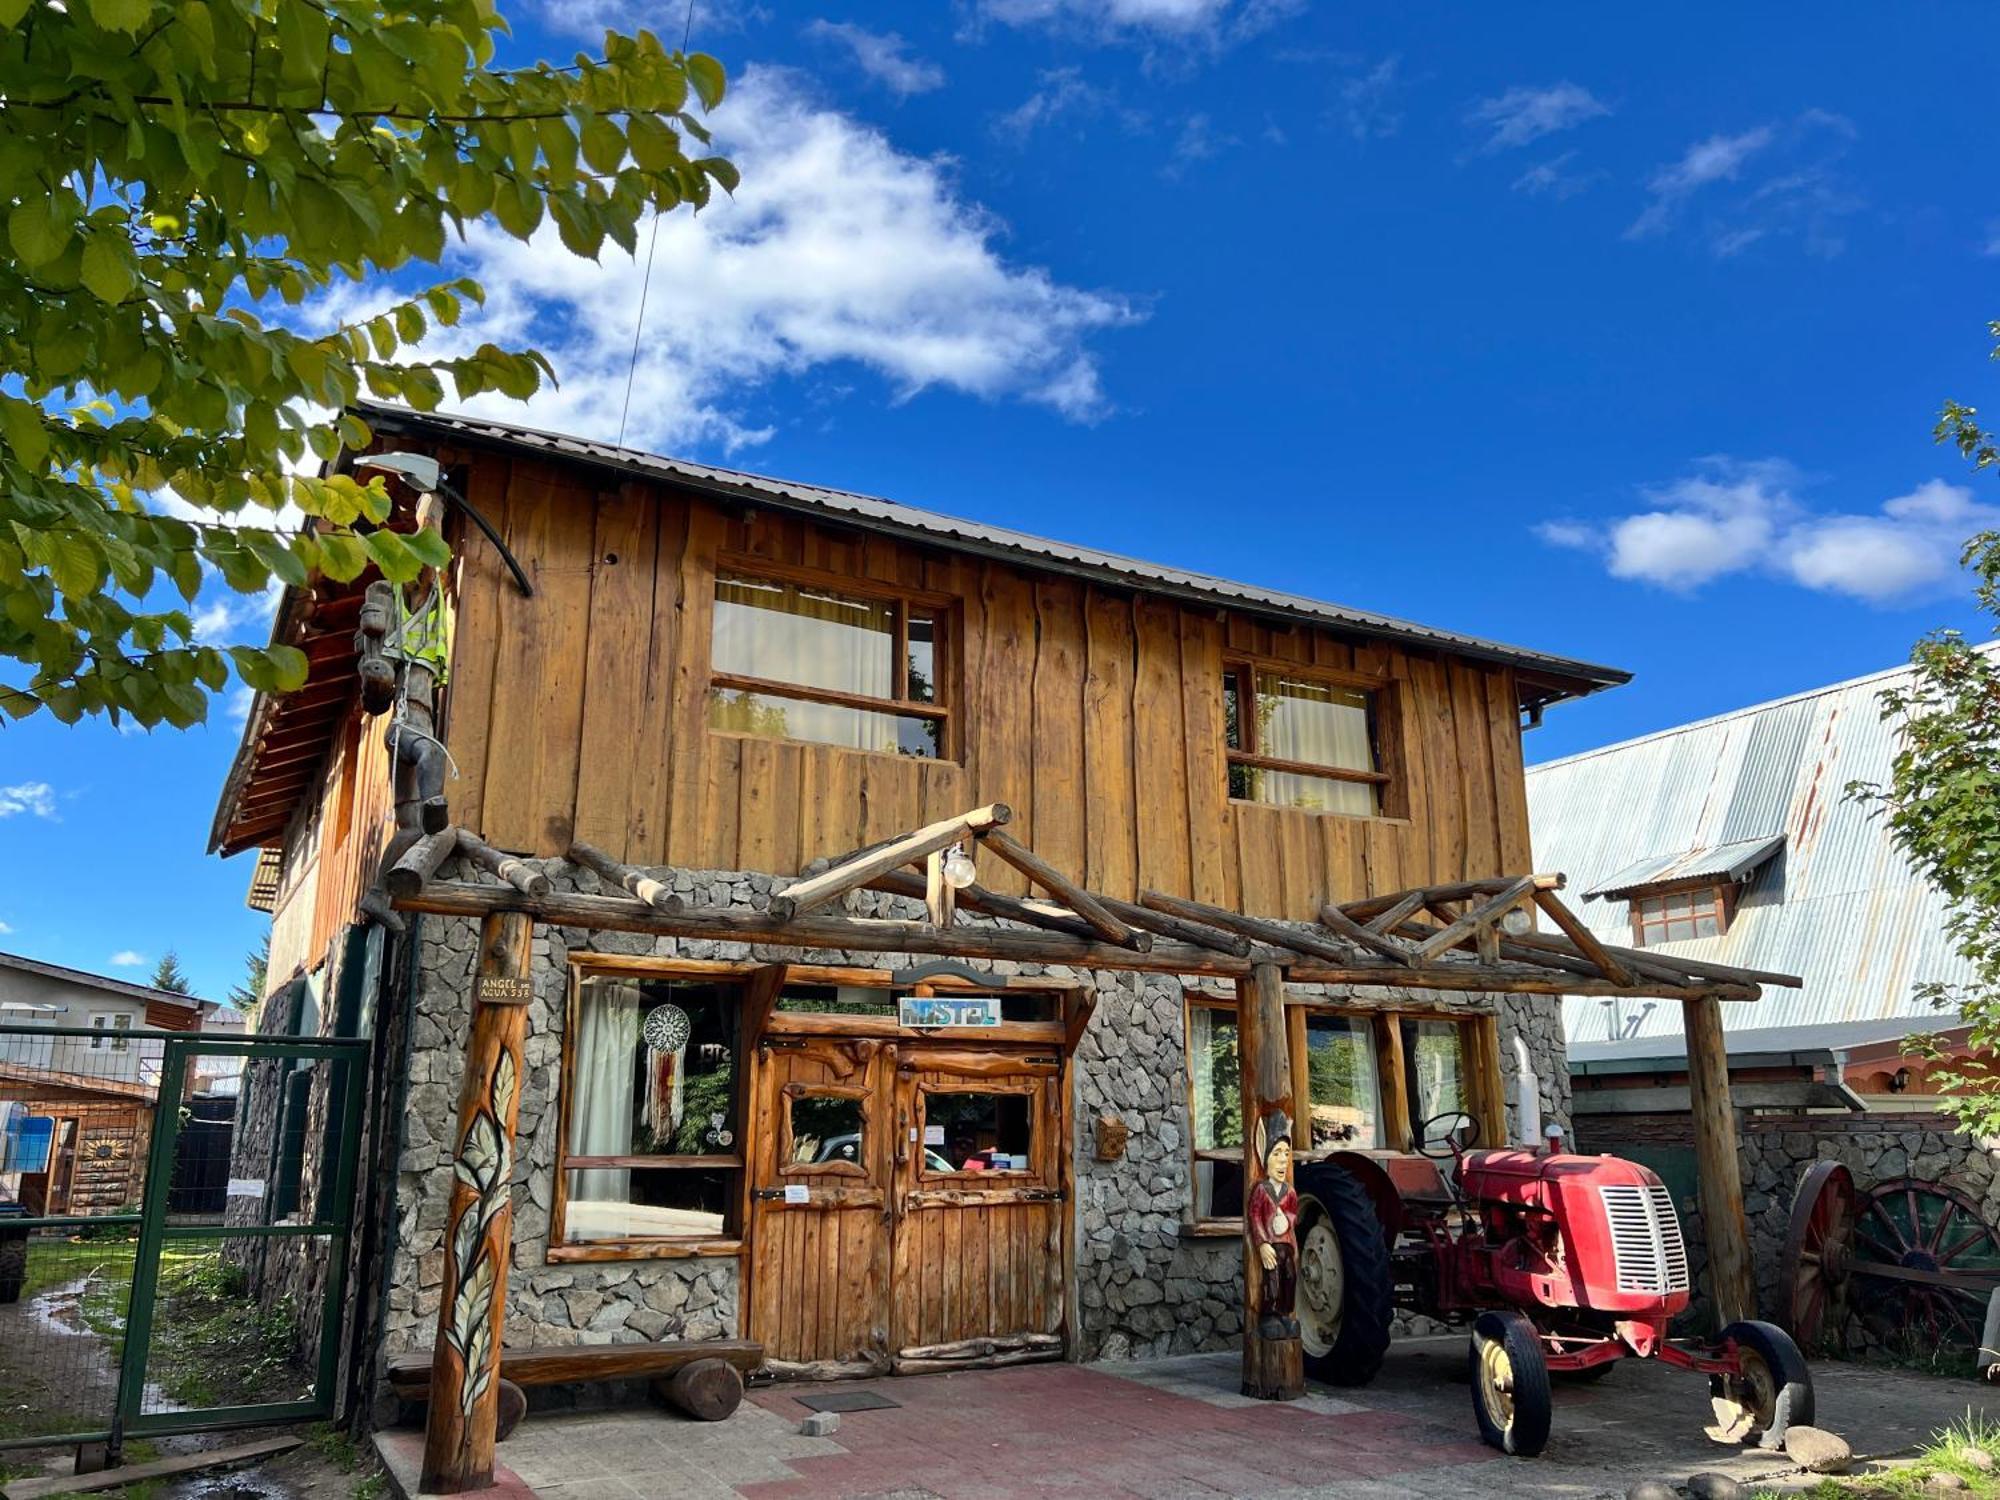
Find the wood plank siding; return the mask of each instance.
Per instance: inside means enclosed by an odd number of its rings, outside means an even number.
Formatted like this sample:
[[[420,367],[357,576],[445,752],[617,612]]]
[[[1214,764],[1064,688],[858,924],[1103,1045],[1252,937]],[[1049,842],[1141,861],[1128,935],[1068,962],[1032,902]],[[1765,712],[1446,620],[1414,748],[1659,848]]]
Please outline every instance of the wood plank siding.
[[[1095,889],[1130,898],[1143,886],[1285,918],[1311,919],[1323,901],[1529,868],[1517,695],[1511,669],[1106,587],[1013,564],[816,522],[777,509],[736,509],[653,484],[481,449],[461,454],[471,498],[500,528],[536,586],[532,599],[515,590],[493,548],[468,526],[457,537],[455,651],[444,725],[459,776],[447,786],[455,819],[504,849],[551,856],[579,836],[627,863],[797,872],[802,864],[989,801],[1011,804],[1014,835]],[[723,559],[796,577],[862,580],[949,601],[947,757],[931,760],[710,731],[705,711],[715,573]],[[1343,817],[1248,804],[1227,796],[1222,678],[1224,656],[1358,674],[1383,683],[1384,817]],[[373,869],[343,868],[321,908],[348,913]],[[982,875],[1003,891],[1024,889],[1015,872],[988,861]],[[356,816],[387,819],[386,797],[357,800]],[[316,919],[307,953],[332,934]]]

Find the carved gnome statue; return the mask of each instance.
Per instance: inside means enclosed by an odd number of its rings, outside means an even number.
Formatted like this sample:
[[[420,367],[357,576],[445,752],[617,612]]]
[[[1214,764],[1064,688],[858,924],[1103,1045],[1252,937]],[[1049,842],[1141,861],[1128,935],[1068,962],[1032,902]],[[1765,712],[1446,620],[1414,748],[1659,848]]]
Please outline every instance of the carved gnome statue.
[[[1246,1226],[1261,1270],[1258,1302],[1259,1336],[1267,1341],[1299,1338],[1300,1328],[1294,1316],[1298,1265],[1297,1231],[1298,1197],[1292,1183],[1292,1152],[1289,1117],[1277,1110],[1256,1122],[1256,1145],[1263,1169],[1262,1177],[1251,1189],[1245,1203]]]

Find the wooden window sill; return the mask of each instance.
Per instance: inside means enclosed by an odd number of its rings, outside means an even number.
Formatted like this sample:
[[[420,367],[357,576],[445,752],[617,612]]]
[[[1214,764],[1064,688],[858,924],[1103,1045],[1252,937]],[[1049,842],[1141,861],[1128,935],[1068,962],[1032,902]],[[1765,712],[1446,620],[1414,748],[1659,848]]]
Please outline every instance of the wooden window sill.
[[[744,1245],[740,1238],[706,1240],[661,1240],[627,1241],[550,1245],[545,1252],[545,1260],[552,1264],[671,1259],[736,1257],[742,1253]]]
[[[1184,1240],[1212,1240],[1239,1239],[1244,1232],[1243,1220],[1239,1219],[1211,1219],[1182,1224],[1179,1229],[1179,1237]]]

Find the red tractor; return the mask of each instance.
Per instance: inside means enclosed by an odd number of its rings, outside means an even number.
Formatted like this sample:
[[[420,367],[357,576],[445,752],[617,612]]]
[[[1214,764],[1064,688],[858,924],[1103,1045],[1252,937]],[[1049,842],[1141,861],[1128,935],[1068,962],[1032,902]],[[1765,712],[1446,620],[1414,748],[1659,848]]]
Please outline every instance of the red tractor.
[[[1667,1326],[1689,1303],[1689,1268],[1680,1226],[1669,1191],[1649,1168],[1623,1159],[1510,1147],[1472,1151],[1478,1126],[1471,1116],[1454,1111],[1425,1123],[1418,1154],[1345,1151],[1299,1167],[1299,1318],[1307,1373],[1337,1385],[1364,1385],[1380,1368],[1395,1308],[1471,1325],[1470,1373],[1475,1414],[1484,1440],[1510,1454],[1535,1456],[1547,1443],[1552,1415],[1551,1375],[1595,1380],[1624,1357],[1651,1358],[1709,1376],[1718,1440],[1778,1447],[1788,1425],[1813,1422],[1814,1396],[1810,1371],[1792,1338],[1772,1323],[1737,1321],[1708,1345],[1669,1341]]]

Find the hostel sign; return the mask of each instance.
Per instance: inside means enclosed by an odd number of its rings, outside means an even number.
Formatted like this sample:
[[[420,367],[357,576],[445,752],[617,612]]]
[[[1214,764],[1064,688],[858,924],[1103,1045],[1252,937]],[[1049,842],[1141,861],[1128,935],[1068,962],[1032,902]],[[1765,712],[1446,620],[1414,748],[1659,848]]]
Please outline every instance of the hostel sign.
[[[996,1027],[1001,1023],[1000,1002],[997,996],[906,996],[899,998],[899,1021],[903,1027],[954,1029]]]

